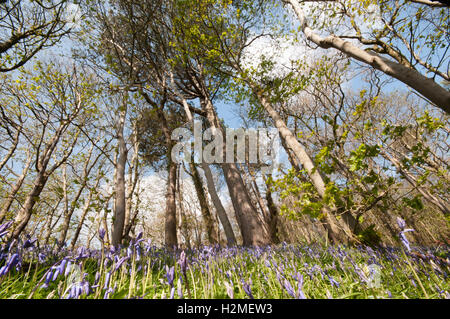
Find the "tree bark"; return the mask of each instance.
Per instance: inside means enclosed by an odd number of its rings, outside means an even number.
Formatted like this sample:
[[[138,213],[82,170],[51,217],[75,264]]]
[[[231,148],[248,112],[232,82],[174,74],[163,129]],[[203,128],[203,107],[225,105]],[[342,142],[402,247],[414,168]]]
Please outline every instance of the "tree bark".
[[[15,199],[17,194],[22,186],[23,183],[26,177],[29,170],[31,164],[32,158],[31,154],[28,154],[27,161],[24,168],[23,167],[22,173],[12,188],[0,212],[0,224],[4,222],[5,218],[11,207],[11,206]]]
[[[169,159],[168,170],[167,190],[166,197],[165,225],[165,245],[170,249],[178,247],[177,233],[176,210],[176,174],[177,166],[174,162]]]
[[[217,193],[214,182],[212,174],[208,164],[202,162],[202,168],[205,174],[208,190],[209,193],[217,214],[224,230],[227,241],[227,246],[235,246],[237,243],[235,235],[230,222],[227,214]]]
[[[278,234],[278,214],[279,216],[278,210],[273,200],[271,188],[271,186],[267,184],[267,178],[263,178],[266,184],[266,193],[265,197],[267,202],[267,206],[269,211],[269,220],[268,222],[270,235],[272,239],[272,242],[276,244],[280,242]]]
[[[189,164],[195,189],[196,191],[200,206],[203,220],[208,239],[210,245],[214,245],[218,243],[217,234],[215,227],[214,220],[208,205],[200,175],[197,168],[195,164],[194,164],[192,160]]]
[[[64,203],[62,228],[58,242],[59,249],[60,248],[62,248],[64,244],[65,239],[67,235],[68,230],[70,226],[70,222],[71,216],[69,208],[68,190],[67,179],[67,163],[63,163],[63,179],[62,183],[63,191],[63,199]]]
[[[128,190],[126,196],[125,221],[123,238],[128,238],[132,227],[133,218],[132,213],[133,200],[139,176],[139,159],[138,155],[140,143],[137,134],[137,130],[135,126],[133,128],[132,141],[133,139],[133,154],[131,160],[131,165],[129,169],[130,173],[129,172],[128,185]]]
[[[32,210],[40,195],[47,181],[49,176],[44,172],[40,172],[35,179],[31,190],[28,194],[22,208],[16,217],[14,222],[15,226],[11,235],[11,238],[17,239],[22,231],[24,230],[30,219],[32,215]]]
[[[0,163],[0,172],[12,156],[14,153],[19,143],[19,140],[22,127],[19,128],[21,129],[17,129],[16,133],[12,142],[12,144],[7,153]]]
[[[186,247],[189,251],[192,247],[191,242],[191,235],[189,229],[187,217],[183,205],[184,200],[183,197],[183,188],[181,184],[180,174],[181,172],[181,165],[179,165],[179,167],[177,177],[177,185],[178,201],[178,205],[180,221],[180,226],[185,242]]]
[[[124,129],[126,113],[126,101],[123,106],[124,110],[121,111],[118,128],[118,140],[119,154],[116,165],[115,192],[114,219],[113,223],[112,238],[111,244],[116,247],[122,242],[125,222],[126,198],[125,171],[126,168],[127,154],[128,153],[124,136]]]

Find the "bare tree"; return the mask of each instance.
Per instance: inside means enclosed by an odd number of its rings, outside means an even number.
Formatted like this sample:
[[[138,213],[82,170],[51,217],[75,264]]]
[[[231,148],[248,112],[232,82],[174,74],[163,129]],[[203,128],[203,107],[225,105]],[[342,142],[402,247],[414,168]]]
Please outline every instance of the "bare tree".
[[[303,10],[300,4],[297,0],[283,0],[282,2],[291,6],[300,22],[301,30],[304,34],[306,39],[325,49],[332,48],[336,49],[350,57],[366,64],[404,83],[421,94],[427,99],[443,110],[448,114],[450,113],[450,92],[435,82],[433,78],[426,77],[410,64],[406,60],[401,52],[395,50],[388,44],[382,41],[381,37],[374,39],[365,39],[354,21],[353,25],[356,29],[356,34],[355,38],[363,44],[378,46],[370,50],[365,50],[338,36],[330,35],[326,37],[322,37],[316,33],[309,27]],[[394,29],[394,24],[401,6],[396,1],[396,6],[391,21],[385,21],[386,25],[386,29],[390,31],[400,38],[410,51],[414,58],[425,67],[445,78],[448,82],[448,74],[439,71],[420,59],[415,53],[414,48],[415,43],[413,38],[409,39],[402,37],[398,31]],[[389,55],[398,61],[393,61],[382,56],[380,53]],[[414,46],[409,46],[412,40]],[[382,36],[387,36],[383,32]]]
[[[8,0],[0,5],[0,36],[2,40],[0,42],[0,72],[7,72],[21,67],[41,50],[54,45],[70,32],[73,25],[72,21],[69,21],[70,14],[67,10],[68,6],[68,0],[35,1],[19,0]]]

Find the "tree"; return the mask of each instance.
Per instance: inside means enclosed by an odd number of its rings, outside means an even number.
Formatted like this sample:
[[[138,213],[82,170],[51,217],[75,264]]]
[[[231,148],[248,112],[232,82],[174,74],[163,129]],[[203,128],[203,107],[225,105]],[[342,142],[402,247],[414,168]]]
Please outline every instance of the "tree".
[[[266,85],[258,81],[257,75],[264,74],[265,70],[259,70],[256,75],[245,69],[242,64],[242,60],[245,50],[253,40],[251,29],[262,23],[256,13],[261,11],[261,3],[252,4],[248,2],[241,2],[235,5],[200,1],[201,5],[196,7],[193,15],[195,20],[190,22],[189,25],[205,25],[204,30],[197,32],[195,26],[192,31],[190,43],[195,43],[196,46],[185,44],[186,50],[192,50],[191,48],[197,46],[199,52],[196,63],[207,70],[214,70],[216,77],[220,76],[233,80],[241,92],[235,96],[241,101],[245,98],[256,100],[268,114],[277,128],[284,143],[297,158],[306,171],[320,197],[326,197],[326,185],[320,172],[305,149],[297,140],[273,106],[272,100],[280,99],[281,84],[278,90],[271,85]],[[333,208],[329,209],[324,206],[323,215],[331,237],[335,242],[342,231],[337,227],[342,227],[347,237],[353,237],[350,229],[345,221],[337,221],[333,215]],[[290,90],[281,97],[286,98],[301,89],[301,81],[293,81],[295,75],[292,71],[285,80],[289,85],[289,81],[293,82],[297,87],[286,88]],[[208,121],[214,123],[214,113],[208,109],[208,101],[205,101]],[[203,76],[197,75],[196,80]],[[242,87],[249,88],[246,92]],[[233,93],[237,90],[228,90]]]
[[[339,36],[332,34],[326,37],[321,37],[309,27],[304,11],[297,0],[283,0],[282,2],[291,6],[300,22],[300,29],[308,40],[325,49],[332,48],[336,49],[350,57],[374,68],[402,82],[415,90],[438,107],[450,115],[450,92],[434,81],[435,76],[441,77],[445,80],[449,80],[448,72],[439,71],[446,58],[445,54],[449,47],[446,38],[448,32],[445,27],[445,20],[448,13],[447,9],[434,9],[433,6],[418,7],[415,13],[406,13],[416,19],[405,24],[404,11],[410,9],[410,5],[396,1],[393,7],[389,1],[382,1],[381,3],[366,1],[359,2],[353,6],[348,7],[342,2],[337,14],[348,18],[354,30],[354,35],[347,35]],[[381,30],[375,32],[371,38],[366,38],[356,21],[357,13],[364,13],[369,4],[376,6],[381,11],[380,16],[383,23]],[[419,36],[414,33],[425,23],[429,23],[433,29],[437,32]],[[432,78],[428,78],[419,71],[417,64],[425,68],[426,72],[431,72],[436,75]],[[419,49],[423,45],[428,47],[426,60],[419,56]],[[365,49],[357,46],[344,38],[355,39],[368,48]],[[442,57],[438,57],[438,66],[432,66],[432,56],[438,56],[443,49]],[[438,10],[437,17],[433,16],[430,10]],[[401,41],[401,46],[395,43],[395,39]],[[402,45],[407,50],[399,50]],[[391,57],[394,61],[383,56],[384,55]],[[411,58],[405,58],[409,54]]]
[[[192,87],[193,74],[202,77],[208,76],[202,73],[201,69],[196,69],[189,65],[184,65],[183,59],[189,58],[188,52],[183,52],[186,48],[186,39],[173,37],[172,33],[172,26],[176,21],[171,19],[175,18],[173,9],[183,10],[182,6],[177,8],[171,5],[181,5],[181,3],[164,2],[142,3],[123,1],[112,2],[115,15],[108,18],[106,14],[99,18],[105,31],[102,36],[110,60],[114,61],[111,65],[115,72],[121,72],[134,79],[135,85],[141,89],[145,88],[144,82],[149,86],[153,85],[156,93],[161,95],[167,93],[169,99],[178,103],[186,109],[187,99],[199,99],[203,108],[199,113],[206,116],[209,122],[216,130],[221,128],[211,100],[210,93],[204,78],[196,86]],[[242,221],[241,226],[245,234],[245,245],[264,244],[268,240],[261,237],[263,232],[258,230],[262,227],[254,216],[255,210],[251,202],[239,173],[233,164],[223,164],[223,168],[233,201],[236,213]],[[185,96],[178,95],[176,90],[182,90],[184,95],[188,92],[193,93]],[[119,21],[120,27],[127,32],[117,33]],[[175,36],[182,37],[182,33]],[[176,49],[172,48],[175,43]],[[112,27],[115,22],[116,27]]]
[[[167,99],[166,95],[162,96],[159,101],[151,98],[149,94],[141,90],[140,92],[144,99],[153,108],[145,114],[155,116],[158,121],[160,131],[164,140],[165,160],[167,167],[168,177],[166,203],[165,226],[165,243],[167,247],[172,248],[178,246],[176,222],[176,192],[177,170],[177,165],[172,157],[172,150],[175,143],[172,139],[172,130],[178,126],[177,108],[172,104],[168,103]],[[141,143],[142,147],[155,147],[148,144],[151,140],[146,140],[145,136],[149,136],[150,131],[147,126],[150,124],[149,117],[142,114],[140,121],[142,124],[140,125],[141,133]],[[167,115],[164,110],[167,104],[169,105],[169,111]]]
[[[228,246],[235,246],[237,243],[235,235],[228,217],[225,209],[217,193],[215,185],[213,176],[210,168],[208,164],[202,162],[201,166],[205,175],[207,187],[209,193],[217,214],[222,225],[224,230],[227,241]]]
[[[192,160],[189,164],[192,180],[193,180],[198,199],[200,204],[202,216],[205,226],[206,233],[208,237],[209,244],[214,245],[218,243],[217,233],[214,222],[212,214],[209,208],[203,185],[198,169]]]
[[[124,231],[126,215],[126,194],[125,175],[127,160],[128,149],[125,140],[124,131],[128,105],[127,92],[125,92],[119,107],[119,115],[116,121],[115,130],[118,142],[117,157],[115,165],[114,188],[114,192],[115,196],[114,200],[114,213],[112,235],[112,245],[116,247],[122,242]]]
[[[10,82],[9,92],[11,97],[4,106],[12,109],[20,107],[24,122],[24,128],[23,132],[26,137],[29,146],[33,152],[35,170],[32,185],[20,209],[15,217],[14,226],[11,237],[17,238],[27,225],[33,213],[33,209],[49,178],[57,169],[66,162],[71,155],[79,138],[80,134],[76,127],[90,121],[89,117],[95,113],[96,107],[95,101],[96,87],[95,81],[89,73],[81,74],[74,68],[67,67],[70,73],[57,70],[61,67],[54,64],[44,64],[38,63],[36,67],[38,72],[34,74],[24,70],[18,80]]]
[[[67,0],[48,0],[40,1],[18,0],[11,0],[4,3],[0,4],[0,32],[2,40],[0,42],[0,72],[7,72],[17,69],[26,63],[41,50],[54,45],[71,32],[73,25],[73,21],[69,21],[70,17]]]

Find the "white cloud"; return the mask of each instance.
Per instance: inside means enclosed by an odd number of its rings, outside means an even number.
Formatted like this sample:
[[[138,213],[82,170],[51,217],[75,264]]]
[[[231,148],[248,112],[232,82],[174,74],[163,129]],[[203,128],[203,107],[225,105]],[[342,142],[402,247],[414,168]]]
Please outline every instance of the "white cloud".
[[[68,27],[73,28],[77,28],[80,26],[82,14],[81,13],[81,9],[79,5],[74,3],[69,3],[66,8],[66,16],[65,18],[68,24]]]
[[[264,74],[267,77],[281,77],[290,71],[293,64],[300,60],[304,61],[309,58],[307,48],[301,43],[292,38],[276,38],[265,36],[253,40],[244,52],[241,64],[243,68],[254,71],[259,69],[264,60],[273,62],[273,67]]]
[[[354,35],[355,33],[351,25],[349,17],[342,14],[342,9],[344,5],[347,10],[357,5],[354,0],[337,0],[339,1],[317,2],[305,2],[301,4],[303,10],[309,26],[313,28],[312,23],[314,20],[316,26],[322,26],[326,25],[328,29],[333,31],[333,33],[341,35]],[[359,11],[352,12],[355,18],[355,24],[360,28],[362,35],[366,35],[382,28],[383,24],[379,5],[372,3],[367,6],[367,9],[362,5],[359,6]],[[317,29],[313,30],[320,35],[325,30]],[[294,14],[291,9],[291,15],[295,15]]]

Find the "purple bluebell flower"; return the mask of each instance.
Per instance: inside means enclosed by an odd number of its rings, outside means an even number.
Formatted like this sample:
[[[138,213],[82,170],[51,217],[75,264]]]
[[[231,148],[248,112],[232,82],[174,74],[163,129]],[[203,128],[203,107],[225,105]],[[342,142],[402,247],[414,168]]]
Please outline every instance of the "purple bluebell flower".
[[[128,247],[127,248],[127,257],[131,257],[133,253],[133,249],[131,245]]]
[[[398,217],[397,218],[397,223],[400,229],[403,230],[405,229],[406,225],[405,221],[402,218]]]
[[[111,259],[109,257],[105,257],[104,262],[103,260],[103,265],[106,269],[108,267],[111,262]]]
[[[253,297],[251,289],[252,281],[250,278],[249,281],[250,282],[242,281],[242,285],[245,292],[249,297],[250,299],[254,299],[254,297]]]
[[[6,223],[5,223],[1,225],[0,226],[0,238],[1,238],[7,234],[8,232],[7,228],[8,229],[11,226],[13,222],[11,221]]]
[[[111,245],[109,248],[109,253],[112,255],[114,255],[120,252],[119,248]]]
[[[104,293],[103,299],[108,299],[110,294],[111,294],[115,291],[114,290],[113,288],[109,288],[105,291],[105,295]]]
[[[86,279],[88,275],[87,273],[84,273],[83,277],[82,286],[84,294],[87,296],[91,293],[91,288],[89,283],[87,279]]]
[[[42,284],[40,288],[45,289],[43,288],[47,288],[53,276],[53,274],[51,270],[51,269],[46,273],[45,277],[45,281],[43,285]]]
[[[113,272],[117,271],[122,265],[123,263],[129,259],[131,258],[129,256],[125,256],[125,257],[120,258],[116,264],[113,270]]]
[[[45,254],[41,252],[38,254],[38,259],[39,263],[43,263],[45,262],[47,258],[46,254]]]
[[[406,248],[409,251],[411,251],[410,243],[409,242],[405,235],[406,232],[410,232],[415,230],[411,229],[404,229],[406,230],[402,230],[399,234],[399,237],[401,242]]]
[[[65,269],[67,265],[68,259],[64,258],[61,262],[59,266],[58,267],[60,273],[63,274],[65,273]]]
[[[69,295],[66,297],[69,299],[78,299],[81,295],[83,291],[83,287],[78,283],[77,284],[73,284],[70,288]]]
[[[409,252],[411,250],[409,241],[408,240],[405,235],[406,232],[411,232],[415,230],[413,229],[406,229],[406,224],[404,220],[402,218],[398,217],[397,218],[397,223],[401,231],[400,230],[399,237],[401,242],[406,248]]]
[[[3,265],[0,269],[0,277],[4,276],[9,270],[6,265],[4,267]]]
[[[53,274],[52,281],[55,281],[59,275],[60,273],[60,271],[58,267]]]
[[[34,244],[37,240],[38,239],[33,239],[33,240],[30,238],[29,238],[24,242],[23,247],[25,249],[30,248],[34,246]]]
[[[337,288],[339,288],[340,285],[339,284],[333,277],[327,274],[327,276],[331,284]]]
[[[178,261],[179,266],[180,264],[181,271],[184,276],[186,275],[187,267],[187,260],[186,255],[184,251],[185,250],[183,250],[180,255],[180,257]]]
[[[137,236],[134,243],[135,248],[138,249],[140,248],[140,244],[143,240],[144,242],[143,236],[143,232],[140,232]]]
[[[110,271],[106,274],[105,279],[104,285],[103,289],[107,289],[109,287],[109,283],[111,275],[111,271]]]
[[[354,270],[355,270],[355,271],[363,282],[366,283],[370,282],[369,281],[369,279],[366,275],[362,270],[360,267],[356,266]]]
[[[306,299],[306,297],[303,292],[303,276],[298,272],[297,271],[296,277],[298,284],[296,296],[297,299]]]
[[[95,275],[94,281],[94,285],[97,285],[100,279],[100,273],[98,270]]]
[[[288,293],[292,298],[296,298],[296,296],[293,288],[290,282],[286,279],[284,279],[283,285],[286,290]]]
[[[52,281],[55,281],[59,276],[60,275],[64,275],[66,271],[66,269],[67,261],[68,261],[65,257],[59,264],[52,267],[52,270],[54,270],[53,274]]]
[[[151,251],[152,247],[152,241],[151,239],[147,239],[147,240],[144,244],[144,248],[146,253],[148,254]]]
[[[135,256],[136,261],[139,261],[141,258],[141,248],[137,243],[135,246],[136,258]]]
[[[169,268],[166,264],[166,276],[167,282],[169,286],[173,287],[174,275],[174,266],[173,266]]]
[[[100,230],[99,228],[98,234],[99,232],[99,237],[101,242],[104,242],[104,238],[106,234],[106,230],[102,228]]]
[[[7,274],[11,269],[13,267],[20,263],[20,258],[18,254],[16,253],[12,255],[4,266],[0,268],[0,277],[1,277]]]
[[[83,247],[80,247],[79,249],[78,247],[76,260],[77,262],[78,260],[88,258],[90,255],[87,249]]]

